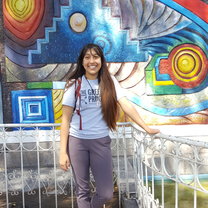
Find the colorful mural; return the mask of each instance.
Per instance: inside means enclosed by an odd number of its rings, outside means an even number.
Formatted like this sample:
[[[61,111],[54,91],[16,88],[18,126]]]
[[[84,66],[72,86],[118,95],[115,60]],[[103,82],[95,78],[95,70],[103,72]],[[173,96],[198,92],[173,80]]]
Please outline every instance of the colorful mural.
[[[85,44],[90,42],[98,44],[103,48],[108,64],[109,70],[117,79],[123,88],[128,89],[128,99],[132,101],[147,123],[152,125],[175,124],[208,124],[208,118],[208,6],[208,0],[194,0],[190,1],[180,0],[135,0],[131,1],[113,0],[47,0],[21,0],[3,0],[4,34],[5,64],[1,72],[2,80],[2,104],[3,118],[0,122],[9,123],[46,123],[61,122],[61,101],[65,82],[74,72],[77,57],[81,49]],[[123,114],[118,121],[127,120]]]

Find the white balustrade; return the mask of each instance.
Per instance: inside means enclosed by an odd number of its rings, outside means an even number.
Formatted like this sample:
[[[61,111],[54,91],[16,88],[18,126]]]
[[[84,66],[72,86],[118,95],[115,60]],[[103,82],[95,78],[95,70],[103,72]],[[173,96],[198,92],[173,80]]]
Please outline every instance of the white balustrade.
[[[182,137],[177,137],[160,134],[154,136],[141,131],[136,125],[129,123],[119,123],[117,131],[110,133],[112,140],[112,157],[114,168],[114,181],[117,186],[119,191],[119,207],[121,207],[122,196],[128,199],[135,199],[140,207],[145,208],[168,207],[168,200],[166,196],[167,191],[165,187],[167,183],[174,184],[174,190],[172,194],[175,196],[173,208],[181,207],[179,199],[180,186],[183,185],[194,192],[190,199],[193,203],[192,207],[196,208],[198,196],[202,192],[208,199],[208,186],[204,185],[208,179],[208,142],[204,141],[197,141],[193,139]],[[30,207],[32,202],[34,207],[45,208],[48,202],[57,208],[64,199],[74,208],[75,204],[74,182],[71,170],[64,172],[59,168],[58,161],[60,133],[59,128],[60,124],[0,124],[0,205],[7,208],[11,207],[13,203],[17,206],[25,208]],[[92,191],[95,191],[93,177],[91,177],[91,183]],[[157,198],[158,185],[160,187],[161,197]]]

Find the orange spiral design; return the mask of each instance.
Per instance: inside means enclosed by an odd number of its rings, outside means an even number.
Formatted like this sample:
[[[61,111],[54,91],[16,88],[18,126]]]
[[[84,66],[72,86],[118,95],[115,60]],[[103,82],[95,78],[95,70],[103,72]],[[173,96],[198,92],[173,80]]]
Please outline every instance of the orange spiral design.
[[[4,24],[6,29],[7,29],[13,34],[17,37],[24,40],[28,39],[32,36],[39,26],[43,16],[45,7],[45,0],[3,0],[3,6]]]

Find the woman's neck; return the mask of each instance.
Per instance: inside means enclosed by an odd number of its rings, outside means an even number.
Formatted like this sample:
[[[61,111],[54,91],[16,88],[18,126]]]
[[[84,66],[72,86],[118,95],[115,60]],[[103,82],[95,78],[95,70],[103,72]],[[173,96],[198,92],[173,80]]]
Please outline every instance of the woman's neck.
[[[89,80],[96,80],[98,78],[97,75],[93,76],[93,75],[86,74],[88,75],[85,74],[85,78]]]

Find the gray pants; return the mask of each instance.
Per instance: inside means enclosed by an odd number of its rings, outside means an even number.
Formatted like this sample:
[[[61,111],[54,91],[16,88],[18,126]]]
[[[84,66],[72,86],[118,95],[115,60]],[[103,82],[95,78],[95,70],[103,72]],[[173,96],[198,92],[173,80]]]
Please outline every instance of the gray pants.
[[[101,138],[97,139],[81,139],[70,136],[69,139],[69,154],[71,163],[76,185],[76,191],[78,207],[81,208],[100,208],[105,203],[112,198],[113,194],[113,187],[112,164],[111,148],[110,145],[111,141],[110,137]],[[91,168],[92,173],[94,177],[96,186],[96,193],[90,198],[89,175],[89,168]]]

